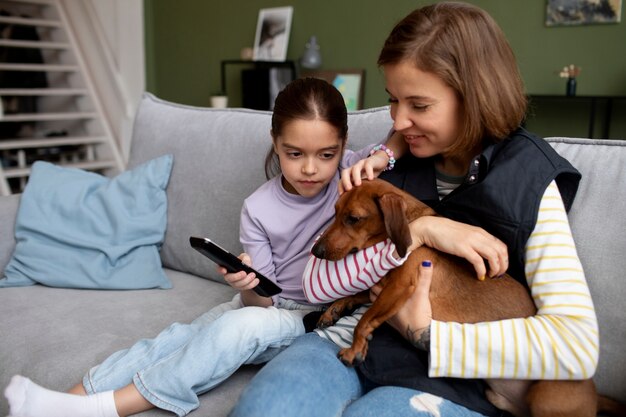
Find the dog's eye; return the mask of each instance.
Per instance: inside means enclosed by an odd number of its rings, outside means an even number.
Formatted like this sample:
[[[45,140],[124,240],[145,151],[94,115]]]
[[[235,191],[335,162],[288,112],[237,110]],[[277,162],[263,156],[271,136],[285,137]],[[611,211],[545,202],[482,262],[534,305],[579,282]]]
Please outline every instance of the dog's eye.
[[[352,215],[348,215],[345,221],[347,225],[354,225],[360,221],[361,220],[359,217]]]

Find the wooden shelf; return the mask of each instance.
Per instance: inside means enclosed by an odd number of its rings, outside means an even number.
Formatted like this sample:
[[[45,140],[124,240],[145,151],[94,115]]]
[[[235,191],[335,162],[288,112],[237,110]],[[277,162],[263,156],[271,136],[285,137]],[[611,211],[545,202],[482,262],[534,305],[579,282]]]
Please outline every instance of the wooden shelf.
[[[594,132],[596,120],[596,115],[600,107],[604,105],[605,114],[603,123],[602,134],[602,138],[606,139],[610,139],[610,130],[612,119],[613,107],[614,101],[622,101],[626,100],[626,96],[581,95],[576,95],[572,96],[547,94],[529,94],[528,97],[530,103],[542,101],[558,102],[566,105],[569,103],[589,103],[588,138],[594,138]]]

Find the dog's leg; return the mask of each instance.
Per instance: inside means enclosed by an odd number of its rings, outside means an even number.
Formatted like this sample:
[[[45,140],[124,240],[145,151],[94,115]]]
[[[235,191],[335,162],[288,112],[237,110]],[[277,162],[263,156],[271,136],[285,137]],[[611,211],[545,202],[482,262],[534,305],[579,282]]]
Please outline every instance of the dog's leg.
[[[590,379],[579,381],[570,381],[566,380],[536,381],[532,384],[528,391],[526,398],[531,410],[532,417],[595,417],[597,410],[597,395],[594,382]]]
[[[402,271],[405,267],[401,267],[388,273],[387,278],[387,283],[372,306],[367,310],[359,321],[354,331],[354,336],[352,346],[341,350],[338,356],[345,365],[352,366],[355,361],[362,362],[365,358],[367,354],[368,342],[371,338],[372,332],[388,319],[392,317],[397,313],[410,297],[415,289],[416,271],[411,275],[414,275],[410,283],[402,282],[403,278]]]
[[[365,304],[370,302],[369,294],[369,290],[366,290],[352,296],[335,301],[331,306],[327,308],[318,321],[318,327],[327,327],[333,325],[341,316],[344,311],[351,309],[358,305]]]

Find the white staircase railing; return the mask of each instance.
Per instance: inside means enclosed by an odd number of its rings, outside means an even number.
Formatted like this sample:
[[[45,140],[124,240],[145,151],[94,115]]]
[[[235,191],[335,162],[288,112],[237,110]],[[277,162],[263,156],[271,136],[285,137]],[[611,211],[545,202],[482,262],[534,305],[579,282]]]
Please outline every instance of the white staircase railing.
[[[111,174],[121,171],[124,167],[124,161],[90,74],[88,70],[62,2],[53,0],[12,0],[1,2],[2,11],[8,12],[9,16],[0,16],[0,34],[4,35],[0,41],[0,57],[13,56],[11,62],[0,62],[0,78],[4,81],[0,87],[0,92],[5,112],[0,117],[0,126],[13,126],[2,133],[17,131],[15,136],[0,136],[0,194],[4,195],[21,191],[26,183],[32,163],[37,160],[47,160],[54,163]],[[19,85],[8,85],[2,74],[11,74],[11,80],[42,73],[46,75],[47,86],[30,88]],[[29,51],[40,50],[42,62],[19,62],[15,54],[1,53],[9,51]],[[17,26],[34,28],[38,39],[15,39],[7,36]],[[27,110],[20,108],[20,103],[28,99]]]

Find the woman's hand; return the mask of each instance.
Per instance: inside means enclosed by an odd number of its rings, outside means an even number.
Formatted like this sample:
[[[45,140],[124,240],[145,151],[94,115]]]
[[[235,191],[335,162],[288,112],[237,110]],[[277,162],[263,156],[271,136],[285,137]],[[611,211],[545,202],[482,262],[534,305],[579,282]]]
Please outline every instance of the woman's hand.
[[[397,314],[387,321],[387,322],[405,337],[410,342],[419,349],[428,351],[430,346],[430,326],[432,319],[432,311],[429,297],[429,293],[432,280],[433,267],[430,261],[424,261],[419,267],[417,273],[417,284],[411,296]],[[373,303],[381,291],[380,285],[375,285],[370,292],[370,298]]]
[[[481,228],[465,224],[441,217],[426,216],[421,217],[410,223],[411,235],[413,242],[409,249],[412,250],[424,245],[437,249],[443,252],[464,258],[472,264],[479,280],[484,280],[486,276],[495,277],[505,274],[508,268],[508,250],[504,243]],[[487,272],[486,261],[489,267]]]
[[[243,304],[247,306],[267,306],[272,305],[272,299],[268,297],[261,297],[252,290],[259,284],[259,280],[254,273],[246,273],[245,271],[241,271],[234,273],[228,273],[224,267],[218,266],[217,271],[224,276],[225,281],[233,288],[240,291]],[[251,259],[248,254],[242,253],[237,257],[245,264],[249,266],[252,264]]]

